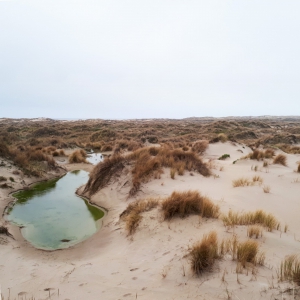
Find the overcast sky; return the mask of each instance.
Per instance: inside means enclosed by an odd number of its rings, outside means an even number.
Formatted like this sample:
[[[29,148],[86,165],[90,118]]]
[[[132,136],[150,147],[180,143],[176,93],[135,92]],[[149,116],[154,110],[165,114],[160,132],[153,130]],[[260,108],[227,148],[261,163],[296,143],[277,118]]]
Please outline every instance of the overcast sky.
[[[131,0],[66,1],[62,0],[16,1],[0,1],[0,117],[100,118],[111,119],[142,118],[180,118],[196,116],[300,115],[300,0],[262,0],[204,0]]]

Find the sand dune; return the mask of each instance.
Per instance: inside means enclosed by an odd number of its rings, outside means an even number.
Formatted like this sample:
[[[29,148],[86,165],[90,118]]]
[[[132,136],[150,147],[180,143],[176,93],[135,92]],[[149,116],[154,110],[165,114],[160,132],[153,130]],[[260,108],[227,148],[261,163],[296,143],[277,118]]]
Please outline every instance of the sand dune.
[[[125,174],[93,196],[91,201],[108,209],[108,213],[103,222],[103,228],[88,240],[67,250],[50,252],[36,250],[22,238],[18,229],[12,225],[8,226],[10,232],[15,236],[15,240],[1,235],[0,256],[0,268],[2,292],[6,300],[10,291],[11,299],[17,298],[18,293],[25,292],[37,299],[54,299],[249,299],[294,299],[287,289],[292,284],[279,282],[276,271],[285,255],[299,253],[300,245],[299,191],[300,187],[300,174],[295,172],[296,162],[300,160],[300,155],[287,154],[287,167],[270,164],[267,169],[263,167],[263,161],[240,159],[252,151],[244,145],[227,142],[211,144],[203,157],[212,167],[213,176],[204,177],[195,173],[191,176],[188,172],[171,180],[169,170],[165,170],[160,179],[153,180],[142,186],[141,190],[135,198],[128,200],[129,184],[124,184],[131,177]],[[263,235],[258,241],[266,256],[265,265],[246,269],[241,273],[236,273],[236,262],[228,255],[218,262],[211,271],[197,277],[192,274],[187,254],[190,246],[212,230],[216,231],[220,239],[237,235],[240,240],[247,240],[247,226],[239,226],[229,229],[225,227],[220,219],[204,219],[195,215],[182,219],[178,218],[163,222],[162,214],[159,207],[142,214],[143,218],[134,235],[128,236],[123,222],[118,217],[132,200],[150,197],[165,198],[175,191],[197,190],[220,206],[221,214],[230,210],[247,212],[262,209],[274,215],[281,223],[281,229],[270,232],[264,230]],[[232,181],[241,177],[252,179],[257,174],[263,179],[263,183],[245,187],[232,187]],[[7,191],[0,189],[1,212],[10,199]],[[217,160],[222,154],[229,154],[230,158],[223,160]],[[270,193],[264,193],[263,188],[267,184],[270,188]],[[69,169],[79,168],[75,165],[65,165]],[[7,169],[5,176],[9,175],[13,169]],[[287,223],[289,229],[285,233],[283,228]]]

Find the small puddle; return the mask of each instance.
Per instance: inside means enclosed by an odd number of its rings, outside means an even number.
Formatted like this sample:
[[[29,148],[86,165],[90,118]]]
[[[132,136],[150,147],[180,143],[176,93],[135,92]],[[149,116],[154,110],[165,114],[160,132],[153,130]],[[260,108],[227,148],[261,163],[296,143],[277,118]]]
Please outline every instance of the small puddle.
[[[87,160],[89,162],[94,165],[98,164],[99,162],[103,161],[104,158],[102,154],[101,153],[97,153],[93,152],[92,153],[88,153]]]
[[[13,195],[17,200],[13,206],[7,210],[6,219],[17,226],[21,227],[21,231],[24,238],[37,248],[47,250],[54,250],[67,248],[85,240],[94,234],[101,228],[102,223],[101,219],[106,213],[101,209],[88,203],[85,199],[76,196],[75,192],[78,187],[84,184],[88,181],[88,172],[80,170],[69,172],[61,178],[54,179],[36,184],[30,189],[14,193]]]

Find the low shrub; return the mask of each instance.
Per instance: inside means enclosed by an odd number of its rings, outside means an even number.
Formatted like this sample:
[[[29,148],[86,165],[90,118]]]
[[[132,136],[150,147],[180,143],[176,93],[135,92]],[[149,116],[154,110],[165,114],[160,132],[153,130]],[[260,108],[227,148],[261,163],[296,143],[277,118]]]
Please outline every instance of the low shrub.
[[[299,163],[297,168],[297,172],[300,173],[300,163]]]

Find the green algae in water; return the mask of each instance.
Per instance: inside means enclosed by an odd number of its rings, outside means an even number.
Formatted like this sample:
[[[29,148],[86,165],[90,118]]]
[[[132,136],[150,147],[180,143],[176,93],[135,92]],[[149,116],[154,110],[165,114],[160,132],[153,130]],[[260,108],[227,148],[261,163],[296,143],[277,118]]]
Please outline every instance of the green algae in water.
[[[18,199],[12,209],[8,213],[6,217],[10,222],[22,227],[22,236],[37,248],[51,250],[66,248],[76,244],[86,239],[95,233],[101,226],[101,219],[104,215],[104,211],[96,207],[89,204],[86,200],[76,196],[75,192],[78,187],[86,183],[88,179],[88,172],[83,171],[75,172],[73,171],[58,179],[54,179],[34,185],[31,189],[17,192],[13,196]]]

